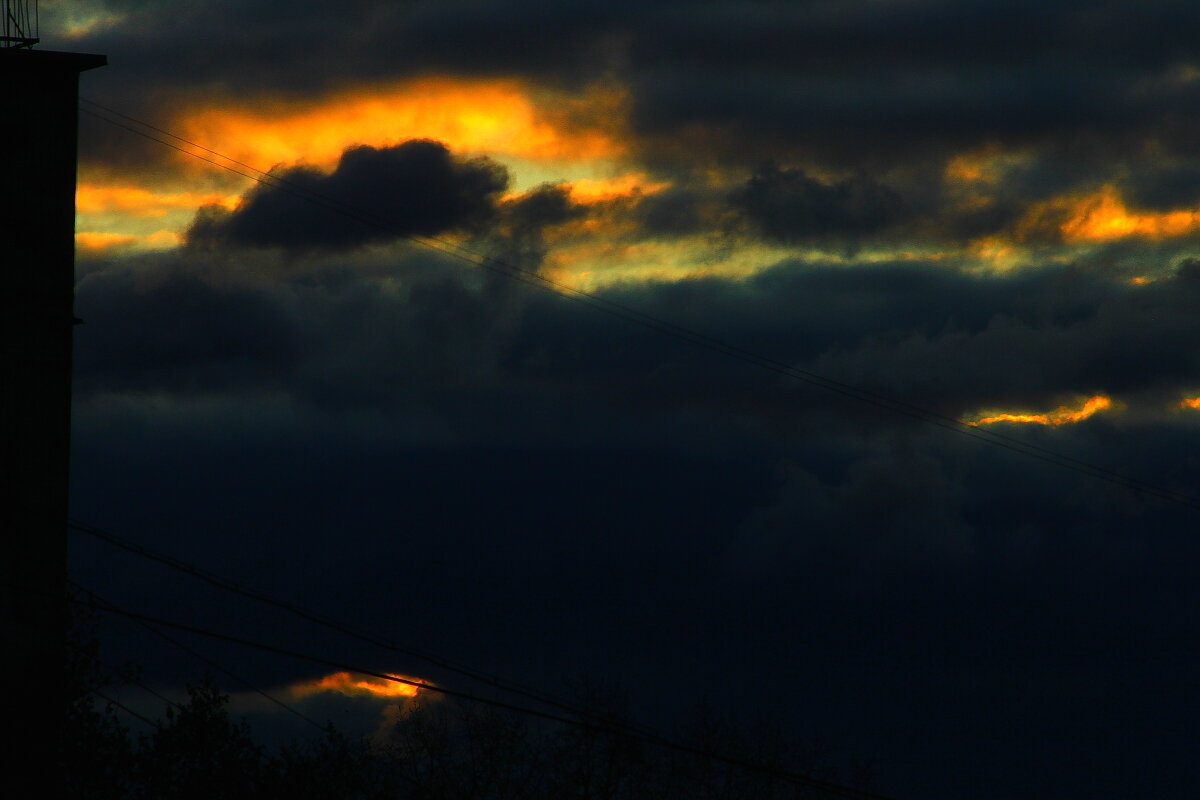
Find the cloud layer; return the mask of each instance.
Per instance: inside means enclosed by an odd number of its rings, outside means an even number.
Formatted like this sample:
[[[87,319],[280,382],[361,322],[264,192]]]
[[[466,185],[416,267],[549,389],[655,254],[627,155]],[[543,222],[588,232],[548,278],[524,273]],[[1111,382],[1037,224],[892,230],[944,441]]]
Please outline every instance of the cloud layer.
[[[84,94],[272,172],[270,185],[252,186],[85,115],[77,292],[74,514],[188,551],[274,589],[496,671],[548,686],[586,665],[635,692],[639,707],[660,721],[700,697],[749,711],[768,707],[864,756],[880,755],[882,793],[940,798],[1185,796],[1197,728],[1188,713],[1197,664],[1196,512],[721,355],[726,345],[947,417],[976,420],[1041,450],[1194,497],[1200,389],[1200,44],[1196,3],[705,2],[623,3],[460,2],[391,4],[354,0],[330,13],[328,3],[106,4],[74,44],[110,55],[111,67],[85,75]],[[313,637],[79,550],[74,568],[129,595],[190,620],[209,612],[307,647]],[[587,293],[579,303],[529,285],[533,273]],[[296,680],[295,666],[260,666],[277,686]],[[1065,420],[1094,396],[1111,401],[1102,412]],[[432,235],[465,260],[413,243]],[[695,348],[672,325],[722,344]],[[434,667],[387,663],[441,681]]]

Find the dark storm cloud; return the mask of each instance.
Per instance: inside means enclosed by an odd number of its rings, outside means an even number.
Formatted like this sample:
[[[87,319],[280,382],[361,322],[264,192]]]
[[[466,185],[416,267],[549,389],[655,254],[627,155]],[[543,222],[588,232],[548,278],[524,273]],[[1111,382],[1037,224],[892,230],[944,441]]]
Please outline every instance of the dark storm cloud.
[[[76,307],[89,329],[76,341],[77,391],[84,395],[103,394],[115,388],[201,397],[287,396],[305,405],[328,410],[412,407],[413,403],[438,407],[436,397],[452,391],[468,392],[472,384],[493,384],[496,350],[507,340],[506,304],[480,289],[476,280],[456,278],[455,265],[426,254],[388,256],[385,280],[365,279],[356,270],[371,270],[371,265],[321,264],[303,272],[271,253],[239,252],[223,263],[209,254],[183,251],[179,256],[152,258],[157,267],[93,269],[77,287]],[[274,276],[268,283],[254,277],[256,273]]]
[[[913,217],[915,209],[899,192],[861,172],[839,179],[819,180],[799,167],[785,167],[769,161],[746,173],[746,178],[727,187],[697,182],[684,172],[670,187],[644,196],[615,202],[613,216],[635,222],[641,235],[666,239],[702,234],[714,238],[748,237],[774,243],[840,245],[852,248],[862,240],[899,228]],[[921,210],[940,209],[945,200],[932,195],[921,199],[927,208]]]
[[[303,0],[283,6],[263,0],[224,0],[203,5],[166,3],[108,2],[103,5],[126,14],[120,25],[100,29],[79,43],[88,50],[113,54],[112,65],[119,77],[100,77],[95,84],[124,106],[145,112],[191,93],[225,96],[240,94],[300,96],[351,84],[439,73],[481,76],[525,74],[572,85],[587,82],[614,61],[609,31],[620,32],[619,19],[634,9],[623,4],[462,2],[444,3],[420,2],[384,3],[362,0],[340,3],[336,9],[315,0]],[[220,58],[212,57],[212,43],[222,42]]]
[[[588,213],[588,209],[571,201],[568,191],[563,186],[544,184],[520,196],[503,203],[489,237],[489,255],[507,265],[526,270],[537,270],[548,251],[544,237],[546,229],[585,217]]]
[[[1197,25],[1197,10],[1187,3],[1159,3],[1146,9],[1073,3],[1043,4],[921,2],[739,6],[706,5],[654,33],[640,30],[631,55],[635,129],[654,137],[702,127],[715,131],[726,155],[764,146],[853,161],[969,147],[988,142],[1027,146],[1063,137],[1099,140],[1111,151],[1167,127],[1196,130],[1196,83],[1176,79],[1170,70],[1196,57],[1198,44],[1175,25]]]
[[[76,286],[77,307],[86,310],[87,333],[77,338],[75,353],[77,389],[86,392],[157,390],[182,393],[232,390],[261,380],[263,376],[289,370],[300,349],[295,325],[274,297],[244,286],[211,284],[185,272],[140,276],[119,268],[110,270],[96,269]]]
[[[759,168],[743,187],[734,192],[731,199],[734,206],[741,209],[767,239],[788,243],[818,240],[841,239],[852,241],[859,237],[879,231],[893,224],[905,216],[906,210],[903,200],[895,191],[862,174],[837,182],[826,183],[808,176],[803,170],[782,168],[772,163]]]
[[[1136,171],[1122,182],[1121,186],[1131,206],[1157,211],[1169,211],[1181,209],[1194,209],[1200,206],[1200,159],[1187,162],[1176,163],[1169,166]]]
[[[551,407],[575,437],[608,436],[597,421],[618,414],[668,431],[677,421],[717,419],[759,437],[792,436],[831,414],[852,428],[907,428],[911,422],[757,369],[514,283],[498,292],[492,273],[464,272],[432,255],[387,256],[390,264],[318,262],[289,277],[289,267],[237,255],[219,269],[193,251],[174,267],[181,273],[150,280],[94,269],[79,286],[77,312],[89,321],[78,334],[79,390],[88,394],[125,384],[183,394],[260,393],[286,395],[335,413],[359,407],[408,413],[417,408],[448,425],[497,426],[497,433],[527,414]],[[1193,311],[1200,298],[1200,281],[1191,262],[1157,283],[1136,288],[1081,269],[1055,268],[1000,279],[975,277],[938,267],[897,264],[849,269],[787,262],[740,281],[714,279],[608,289],[602,297],[785,363],[954,416],[996,406],[1048,410],[1079,395],[1101,392],[1158,414],[1198,382],[1200,329]],[[242,272],[277,274],[275,285],[239,279]],[[564,399],[572,397],[583,420],[565,412]],[[475,414],[479,407],[512,409],[494,416]]]
[[[200,210],[187,234],[188,245],[204,247],[225,244],[292,248],[343,249],[413,235],[426,236],[480,225],[493,215],[497,196],[508,184],[505,168],[485,158],[465,159],[455,158],[443,144],[426,140],[413,140],[396,146],[377,149],[363,145],[345,150],[333,172],[327,175],[311,168],[295,167],[274,174],[274,181],[252,189],[232,213],[213,205]]]
[[[892,330],[882,336],[865,336],[848,349],[823,353],[812,368],[851,383],[871,385],[963,413],[981,406],[1035,408],[1052,406],[1054,398],[1107,392],[1119,397],[1149,392],[1166,405],[1200,376],[1200,365],[1194,344],[1200,340],[1200,331],[1187,309],[1197,301],[1200,285],[1192,269],[1184,267],[1175,278],[1139,288],[1120,287],[1094,275],[1071,270],[1051,271],[1030,279],[1002,306],[993,306],[994,298],[977,298],[992,309],[981,329],[951,324],[935,334]],[[965,305],[976,299],[964,297]]]

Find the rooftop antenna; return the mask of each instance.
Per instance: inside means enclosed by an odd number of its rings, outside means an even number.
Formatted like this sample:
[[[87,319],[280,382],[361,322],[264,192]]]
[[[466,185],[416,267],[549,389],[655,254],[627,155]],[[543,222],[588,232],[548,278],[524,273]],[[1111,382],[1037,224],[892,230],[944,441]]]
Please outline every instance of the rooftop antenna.
[[[0,35],[0,48],[31,48],[39,42],[38,33],[38,24],[39,20],[37,0],[5,0],[3,24]]]

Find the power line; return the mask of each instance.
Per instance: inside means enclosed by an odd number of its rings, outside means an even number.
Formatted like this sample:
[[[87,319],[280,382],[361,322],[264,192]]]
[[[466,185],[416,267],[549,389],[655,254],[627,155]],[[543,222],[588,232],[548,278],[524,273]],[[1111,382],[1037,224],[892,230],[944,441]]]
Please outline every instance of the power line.
[[[1148,496],[1200,511],[1200,502],[1191,495],[1158,486],[1090,462],[920,406],[800,368],[663,319],[588,291],[582,290],[498,258],[474,252],[463,245],[435,237],[414,235],[396,230],[393,222],[374,214],[228,156],[152,124],[87,99],[80,100],[104,113],[82,108],[84,112],[124,130],[351,219],[362,224],[515,280],[581,303],[608,314],[700,348],[716,352],[755,367],[812,386],[991,445]],[[104,115],[113,115],[131,125]],[[185,145],[175,144],[160,135]]]
[[[137,680],[131,680],[130,683],[157,698],[168,706],[180,710],[183,706],[179,703],[167,697],[161,693]]]
[[[67,523],[70,529],[88,535],[143,558],[154,561],[194,577],[220,589],[284,610],[306,621],[317,624],[363,642],[422,661],[440,668],[502,690],[584,718],[594,717],[590,712],[548,696],[544,693],[487,674],[480,670],[453,663],[447,659],[392,642],[372,633],[351,626],[300,606],[238,583],[232,580],[168,555],[160,553],[101,529],[72,520]],[[639,734],[654,735],[650,730],[626,723],[625,727]]]
[[[131,620],[194,658],[234,679],[250,690],[317,729],[324,731],[325,727],[294,707],[258,687],[250,681],[191,648],[147,622],[140,620]],[[68,578],[68,583],[103,603],[112,604],[93,591]],[[179,707],[179,704],[172,701],[150,688],[134,681],[136,685],[172,706]]]
[[[161,727],[159,722],[152,720],[122,703],[121,702],[109,697],[99,690],[93,689],[90,693],[110,704],[122,710],[153,728],[157,728]]]
[[[865,800],[890,800],[885,796],[726,755],[718,751],[689,746],[657,735],[639,734],[605,722],[596,722],[567,717],[455,690],[429,683],[393,675],[338,661],[165,619],[123,609],[108,603],[72,600],[77,603],[99,610],[275,654],[306,661],[342,671],[350,671],[455,698],[549,721],[609,734],[724,763],[749,771],[767,775],[840,796]]]

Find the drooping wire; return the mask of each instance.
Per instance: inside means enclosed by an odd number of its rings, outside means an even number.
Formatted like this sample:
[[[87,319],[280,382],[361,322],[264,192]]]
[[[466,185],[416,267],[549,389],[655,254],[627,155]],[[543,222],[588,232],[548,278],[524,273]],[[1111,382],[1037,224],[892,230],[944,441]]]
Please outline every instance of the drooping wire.
[[[685,744],[657,735],[639,733],[605,722],[568,717],[452,689],[434,684],[394,675],[337,660],[305,653],[128,610],[104,602],[71,600],[93,609],[191,633],[343,671],[355,672],[382,680],[399,683],[445,696],[510,712],[654,745],[667,749],[724,763],[744,770],[772,776],[783,780],[838,796],[863,800],[890,800],[885,796],[731,756],[715,750],[707,750]]]
[[[192,576],[222,590],[281,609],[299,618],[369,644],[409,657],[501,690],[583,718],[593,716],[590,712],[537,691],[487,674],[480,670],[457,664],[447,659],[387,640],[379,636],[241,584],[173,557],[150,549],[107,531],[71,519],[68,524],[70,529],[88,535],[140,557],[151,560]],[[626,724],[630,729],[642,734],[654,734],[648,729]]]
[[[247,679],[207,657],[147,622],[140,620],[130,619],[136,624],[149,631],[178,649],[210,667],[228,676],[260,696],[317,729],[323,731],[327,728],[297,709],[262,689]],[[113,605],[110,601],[106,600],[94,591],[81,585],[72,579],[68,579],[68,583],[99,602]],[[179,704],[163,696],[156,691],[137,682],[133,683],[172,706],[179,707]]]
[[[111,705],[124,711],[152,728],[158,728],[162,725],[157,721],[153,720],[138,712],[123,703],[108,696],[98,689],[92,689],[91,694]]]

